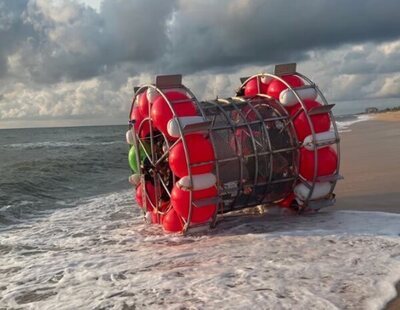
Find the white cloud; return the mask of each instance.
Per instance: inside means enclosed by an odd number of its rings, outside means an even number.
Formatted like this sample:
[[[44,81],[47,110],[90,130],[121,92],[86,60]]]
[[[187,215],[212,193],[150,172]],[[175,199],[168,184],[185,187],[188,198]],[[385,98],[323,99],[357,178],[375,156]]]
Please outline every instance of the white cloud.
[[[168,0],[92,0],[67,1],[63,0],[23,0],[16,2],[0,1],[0,40],[9,44],[0,46],[0,121],[74,119],[86,122],[107,118],[116,122],[125,122],[133,92],[132,86],[145,82],[153,82],[155,74],[184,73],[184,81],[200,99],[232,96],[239,85],[239,77],[272,70],[272,63],[297,61],[299,71],[312,78],[320,87],[328,99],[335,102],[353,100],[367,101],[376,98],[400,97],[400,21],[392,18],[399,6],[395,0],[389,0],[378,15],[373,8],[382,4],[377,0],[372,0],[370,6],[362,5],[362,0],[357,0],[352,5],[340,0],[328,17],[325,13],[334,5],[329,1],[323,1],[316,5],[313,0],[298,2],[267,0],[202,1]],[[352,6],[364,14],[357,16],[351,13]],[[297,13],[288,18],[288,6]],[[374,22],[368,19],[373,14]],[[306,7],[310,10],[299,10]]]
[[[383,85],[381,89],[379,91],[377,95],[383,97],[400,97],[400,74],[395,74],[394,76],[388,77],[384,79]]]

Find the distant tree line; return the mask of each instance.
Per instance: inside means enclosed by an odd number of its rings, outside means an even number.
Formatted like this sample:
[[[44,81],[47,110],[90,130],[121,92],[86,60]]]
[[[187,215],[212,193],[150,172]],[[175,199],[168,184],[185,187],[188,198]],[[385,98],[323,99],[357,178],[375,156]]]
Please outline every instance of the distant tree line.
[[[391,112],[400,111],[400,106],[396,106],[396,107],[387,108],[379,110],[378,108],[374,107],[370,107],[365,109],[365,113],[369,114],[370,113],[382,113]]]

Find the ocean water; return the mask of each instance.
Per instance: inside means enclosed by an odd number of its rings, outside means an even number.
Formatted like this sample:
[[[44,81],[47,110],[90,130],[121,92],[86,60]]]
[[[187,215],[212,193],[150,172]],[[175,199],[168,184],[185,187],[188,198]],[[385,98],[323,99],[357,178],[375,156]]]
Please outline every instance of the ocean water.
[[[121,190],[128,188],[127,177],[129,170],[126,159],[128,148],[123,139],[126,126],[105,126],[97,127],[45,128],[0,130],[0,224],[12,223],[37,214],[46,210],[76,206],[76,201],[89,197]]]
[[[226,216],[215,230],[187,236],[163,234],[161,227],[144,223],[139,209],[135,206],[132,190],[127,180],[130,173],[127,162],[128,146],[124,143],[126,126],[0,130],[0,309],[251,309],[341,309],[345,308],[380,309],[396,294],[394,283],[400,279],[400,215],[380,213],[329,211],[305,216],[284,213],[272,210],[261,216]],[[339,120],[338,127],[348,131],[352,123],[367,119],[357,116],[348,116]]]
[[[128,189],[130,185],[127,181],[130,172],[127,160],[128,147],[125,143],[124,137],[127,126],[103,126],[55,128],[12,129],[0,130],[0,225],[12,224],[29,217],[39,216],[41,212],[60,208],[73,207],[86,198]],[[347,115],[338,117],[338,130],[343,131],[350,131],[349,127],[356,122],[369,120],[369,115]]]
[[[371,115],[367,114],[346,114],[348,115],[344,115],[336,116],[336,122],[339,133],[350,132],[351,130],[350,126],[356,123],[367,121],[371,119]]]

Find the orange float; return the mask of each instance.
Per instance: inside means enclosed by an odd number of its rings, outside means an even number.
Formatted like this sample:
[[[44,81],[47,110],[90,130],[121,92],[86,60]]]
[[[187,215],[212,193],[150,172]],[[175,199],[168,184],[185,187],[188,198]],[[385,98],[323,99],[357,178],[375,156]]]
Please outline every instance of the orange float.
[[[279,202],[279,206],[283,208],[290,208],[292,204],[295,199],[295,195],[293,192],[291,193],[285,198]]]
[[[173,113],[170,108],[164,97],[158,96],[155,100],[151,109],[151,116],[154,126],[166,136],[170,139],[175,139],[168,134],[167,127],[168,122],[172,119]],[[175,112],[176,116],[197,116],[196,108],[192,101],[188,98],[186,94],[176,91],[170,91],[165,93],[165,95],[172,105]]]
[[[172,207],[166,214],[163,219],[162,223],[164,231],[170,233],[175,233],[180,232],[184,229],[183,228],[184,225],[182,220],[175,210]]]
[[[150,132],[150,126],[148,121],[144,120],[144,116],[140,113],[139,109],[136,105],[135,107],[133,107],[131,115],[131,120],[135,120],[135,122],[134,126],[135,130],[139,135],[141,138],[145,138]],[[141,123],[144,122],[143,124]],[[140,133],[139,131],[140,128]]]
[[[311,134],[311,128],[304,111],[302,111],[293,121],[299,141],[303,141],[307,136]],[[331,122],[328,113],[312,115],[310,117],[313,124],[314,129],[315,133],[320,133],[329,130]],[[303,102],[305,106],[307,111],[313,108],[323,106],[316,101],[312,100],[305,99]],[[296,114],[301,107],[300,102],[289,111],[292,116]]]
[[[147,195],[148,196],[146,200],[147,211],[151,211],[152,213],[153,209],[152,204],[156,207],[156,194],[154,186],[148,181],[145,182],[145,187]],[[139,206],[143,208],[143,199],[142,192],[143,194],[142,185],[141,183],[137,188],[136,191],[136,200]]]
[[[212,171],[213,167],[213,163],[209,163],[215,159],[213,149],[211,144],[209,140],[205,138],[202,134],[193,134],[185,136],[186,145],[188,150],[189,161],[192,165],[195,164],[200,164],[197,166],[191,167],[191,174],[199,174],[208,173]],[[189,175],[187,167],[187,162],[184,149],[183,142],[181,141],[171,149],[169,156],[169,165],[172,171],[175,175],[179,177],[183,177]]]
[[[317,176],[326,176],[334,174],[337,168],[337,155],[334,149],[330,147],[324,147],[317,150],[317,157],[318,163]],[[300,153],[300,163],[299,172],[306,180],[311,181],[313,180],[315,168],[315,164],[314,151],[310,151],[304,148],[301,148]]]
[[[182,189],[175,185],[172,191],[171,196],[171,201],[172,205],[176,212],[186,220],[188,219],[189,210],[190,204],[190,192]],[[195,223],[203,223],[207,221],[212,217],[216,210],[217,206],[211,203],[211,204],[199,207],[192,205],[191,221]],[[215,197],[219,194],[215,186],[211,187],[203,190],[192,191],[192,201],[210,198]]]
[[[151,213],[151,219],[153,224],[162,224],[165,214],[158,214],[156,210],[153,210]],[[169,201],[162,201],[160,211],[162,212],[164,212],[168,209],[169,203],[170,205]]]
[[[143,117],[148,117],[149,115],[149,102],[147,98],[146,92],[143,92],[138,95],[138,106],[140,113]]]
[[[261,77],[259,80],[260,90],[259,92],[258,87],[257,77],[250,79],[246,84],[244,88],[244,92],[245,96],[254,96],[258,94],[266,94],[268,89],[269,84],[266,84],[261,81]]]
[[[269,85],[266,93],[270,96],[278,100],[279,100],[279,96],[282,91],[288,88],[286,85],[279,80],[277,79],[272,80]],[[304,85],[304,82],[298,77],[294,75],[285,75],[281,77],[281,78],[293,88],[300,87]]]

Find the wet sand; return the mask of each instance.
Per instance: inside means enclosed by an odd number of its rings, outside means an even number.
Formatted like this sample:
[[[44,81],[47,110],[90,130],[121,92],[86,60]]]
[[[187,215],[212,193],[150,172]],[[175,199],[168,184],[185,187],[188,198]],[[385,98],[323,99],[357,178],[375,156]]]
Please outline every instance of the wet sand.
[[[340,174],[344,176],[344,180],[339,181],[336,188],[337,198],[336,209],[390,212],[400,213],[400,113],[389,113],[379,114],[372,120],[354,124],[351,128],[352,132],[345,132],[341,134],[341,163]],[[392,121],[396,119],[398,117],[398,121]]]
[[[337,202],[334,208],[336,209],[370,211],[376,211],[400,213],[400,112],[388,112],[374,115],[372,120],[354,124],[351,128],[351,132],[345,132],[341,134],[341,166],[340,173],[346,178],[338,182],[336,189],[337,197]],[[388,303],[385,309],[390,310],[400,309],[400,282],[396,285],[398,296]]]

